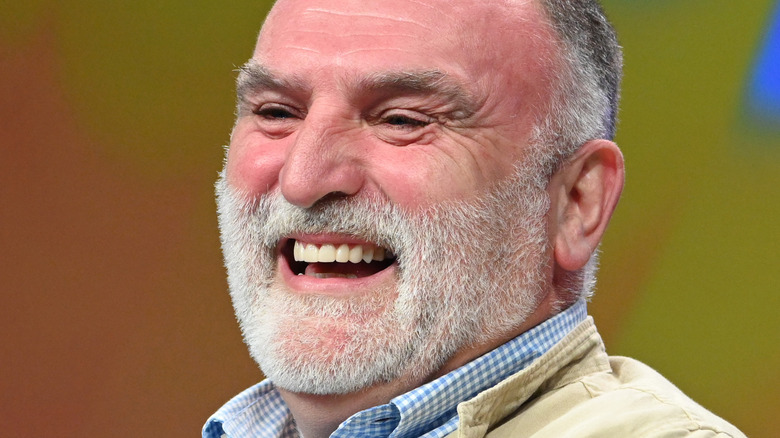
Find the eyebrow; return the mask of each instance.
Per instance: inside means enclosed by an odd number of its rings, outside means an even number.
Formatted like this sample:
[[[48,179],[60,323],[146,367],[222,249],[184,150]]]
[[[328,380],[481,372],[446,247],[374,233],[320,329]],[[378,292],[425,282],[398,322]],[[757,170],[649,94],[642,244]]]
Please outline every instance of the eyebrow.
[[[305,85],[303,81],[294,77],[288,80],[282,78],[263,65],[252,59],[251,59],[242,66],[238,68],[237,89],[236,89],[239,100],[244,100],[246,96],[259,90],[299,89],[304,90],[310,88]]]
[[[378,72],[359,78],[356,82],[358,90],[414,95],[432,95],[439,96],[453,103],[461,118],[468,118],[476,112],[476,99],[465,88],[446,73],[439,70],[404,71],[396,71]],[[311,88],[303,80],[295,76],[285,79],[254,59],[250,60],[238,69],[237,88],[237,96],[240,101],[246,100],[246,96],[262,90],[294,90],[305,91]]]

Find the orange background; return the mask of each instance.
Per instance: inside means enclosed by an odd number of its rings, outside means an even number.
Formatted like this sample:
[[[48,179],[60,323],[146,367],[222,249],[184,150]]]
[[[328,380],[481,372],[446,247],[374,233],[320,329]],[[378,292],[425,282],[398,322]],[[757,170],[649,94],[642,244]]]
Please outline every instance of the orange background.
[[[123,2],[38,0],[0,5],[0,282],[4,304],[0,310],[0,416],[4,436],[197,436],[204,420],[229,397],[262,378],[241,341],[226,289],[214,210],[213,185],[232,122],[234,72],[250,54],[268,2],[231,1],[229,8],[193,1]],[[773,1],[680,0],[647,2],[610,0],[604,3],[626,50],[626,75],[618,140],[627,158],[628,186],[603,247],[601,280],[591,308],[612,354],[632,355],[654,366],[701,403],[740,426],[751,437],[769,436],[780,427],[780,321],[775,315],[779,304],[780,120],[760,125],[744,107],[745,87],[768,27]]]

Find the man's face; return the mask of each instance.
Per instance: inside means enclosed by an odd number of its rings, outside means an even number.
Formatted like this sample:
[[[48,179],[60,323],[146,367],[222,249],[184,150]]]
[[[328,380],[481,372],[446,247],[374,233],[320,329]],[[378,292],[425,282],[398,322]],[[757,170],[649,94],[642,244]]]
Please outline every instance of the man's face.
[[[434,373],[459,350],[512,331],[533,310],[549,273],[544,214],[548,203],[529,154],[533,128],[547,105],[549,52],[545,28],[534,3],[506,9],[477,2],[459,2],[453,7],[445,2],[289,1],[278,4],[263,29],[253,59],[241,76],[239,112],[220,189],[220,221],[234,304],[252,354],[276,384],[294,391],[317,393],[349,392],[374,383],[398,379],[421,380]],[[518,176],[518,163],[528,164]],[[511,18],[521,12],[525,20]]]

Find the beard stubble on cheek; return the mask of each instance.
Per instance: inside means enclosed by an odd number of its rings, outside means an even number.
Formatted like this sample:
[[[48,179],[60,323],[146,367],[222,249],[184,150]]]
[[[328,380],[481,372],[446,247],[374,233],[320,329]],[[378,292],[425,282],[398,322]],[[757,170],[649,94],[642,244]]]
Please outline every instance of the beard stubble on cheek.
[[[501,335],[521,323],[535,307],[544,264],[546,196],[526,181],[513,181],[501,186],[475,203],[447,203],[416,216],[401,213],[383,202],[342,200],[315,210],[293,207],[273,192],[252,203],[242,202],[222,178],[218,185],[221,231],[233,303],[250,351],[266,375],[277,385],[292,391],[319,394],[346,393],[380,382],[402,378],[419,381],[439,369],[458,349]],[[326,232],[351,234],[388,247],[398,255],[397,282],[378,290],[344,299],[289,293],[277,274],[275,246],[281,236],[295,232]]]

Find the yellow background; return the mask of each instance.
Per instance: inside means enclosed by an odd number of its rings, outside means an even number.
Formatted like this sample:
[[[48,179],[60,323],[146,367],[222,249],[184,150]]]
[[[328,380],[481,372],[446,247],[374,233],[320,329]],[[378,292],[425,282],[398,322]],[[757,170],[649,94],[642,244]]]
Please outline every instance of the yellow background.
[[[220,4],[177,0],[120,2],[90,0],[1,2],[0,7],[0,285],[4,302],[0,309],[0,428],[6,436],[197,436],[204,420],[228,398],[262,377],[242,344],[227,293],[218,240],[212,188],[232,122],[234,69],[249,57],[268,3],[241,1]],[[746,87],[774,7],[773,1],[681,0],[604,2],[625,48],[626,69],[618,139],[627,160],[627,188],[603,246],[602,270],[597,294],[590,307],[604,335],[610,353],[635,356],[659,370],[699,402],[738,425],[752,437],[771,437],[780,429],[780,321],[777,317],[780,250],[780,122],[762,126],[744,109]]]

